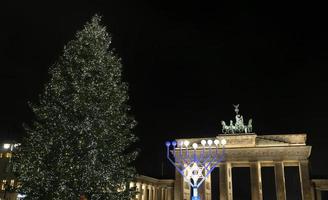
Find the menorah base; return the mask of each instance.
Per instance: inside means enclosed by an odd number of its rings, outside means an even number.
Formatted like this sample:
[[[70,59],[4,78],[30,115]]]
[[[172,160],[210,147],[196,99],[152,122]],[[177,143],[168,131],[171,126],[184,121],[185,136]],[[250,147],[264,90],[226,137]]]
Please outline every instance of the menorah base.
[[[198,196],[192,196],[192,200],[200,200],[200,197]]]

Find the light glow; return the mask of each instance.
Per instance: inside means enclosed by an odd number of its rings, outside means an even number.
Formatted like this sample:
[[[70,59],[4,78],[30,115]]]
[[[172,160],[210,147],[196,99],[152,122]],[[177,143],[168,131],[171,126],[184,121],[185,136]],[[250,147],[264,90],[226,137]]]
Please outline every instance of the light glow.
[[[190,143],[188,140],[187,140],[186,141],[185,139],[184,144],[187,148]]]
[[[11,145],[12,144],[6,143],[3,145],[4,150],[5,149],[9,149]]]

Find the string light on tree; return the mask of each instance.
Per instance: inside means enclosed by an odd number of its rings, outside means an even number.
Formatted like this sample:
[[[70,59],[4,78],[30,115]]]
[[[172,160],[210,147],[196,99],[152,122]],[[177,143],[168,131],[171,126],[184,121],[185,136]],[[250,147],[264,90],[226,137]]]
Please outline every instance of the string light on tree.
[[[76,37],[65,46],[63,54],[56,63],[49,70],[50,79],[45,88],[39,102],[30,104],[36,118],[32,125],[26,128],[27,136],[17,151],[15,158],[15,169],[21,184],[20,192],[27,195],[25,199],[42,200],[55,200],[60,199],[75,200],[84,196],[93,200],[114,200],[131,199],[136,192],[129,188],[129,183],[134,180],[136,174],[134,168],[129,164],[136,158],[136,151],[126,151],[137,138],[131,133],[136,123],[129,113],[127,85],[122,79],[122,65],[120,60],[110,48],[111,38],[105,27],[100,24],[101,18],[96,15],[86,24],[82,30],[77,32]]]

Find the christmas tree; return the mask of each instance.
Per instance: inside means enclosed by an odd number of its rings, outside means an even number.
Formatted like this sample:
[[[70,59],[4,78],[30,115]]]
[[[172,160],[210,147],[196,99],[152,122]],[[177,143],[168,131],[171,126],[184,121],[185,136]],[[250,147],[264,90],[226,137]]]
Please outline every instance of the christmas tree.
[[[68,43],[57,63],[49,69],[50,79],[40,97],[40,102],[30,105],[35,115],[35,121],[26,129],[27,135],[17,151],[14,162],[14,168],[21,183],[20,192],[27,194],[26,199],[41,200],[76,200],[83,196],[93,200],[126,200],[131,198],[134,193],[133,189],[129,189],[129,183],[135,178],[135,170],[130,163],[135,159],[137,152],[131,149],[131,145],[137,140],[131,131],[136,123],[129,114],[127,84],[122,81],[122,65],[119,59],[110,48],[111,38],[105,27],[100,24],[101,18],[96,15],[86,24],[82,30],[77,32],[75,39]]]

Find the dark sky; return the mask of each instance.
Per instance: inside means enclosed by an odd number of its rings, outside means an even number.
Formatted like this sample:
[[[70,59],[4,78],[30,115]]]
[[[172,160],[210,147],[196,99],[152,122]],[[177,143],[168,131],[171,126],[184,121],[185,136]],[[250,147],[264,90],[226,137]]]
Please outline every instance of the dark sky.
[[[232,104],[239,103],[244,118],[253,118],[256,134],[289,133],[308,133],[308,144],[313,146],[311,161],[312,176],[328,176],[327,142],[328,138],[328,79],[326,71],[328,64],[328,33],[326,29],[328,16],[324,5],[314,1],[277,1],[221,0],[214,3],[199,1],[180,2],[176,1],[128,1],[94,0],[61,3],[57,1],[5,1],[0,7],[1,24],[0,33],[0,139],[19,139],[22,135],[21,123],[32,120],[32,115],[27,105],[27,101],[36,101],[47,78],[48,67],[56,61],[64,46],[93,14],[98,13],[103,16],[103,21],[113,36],[113,44],[117,53],[123,59],[125,80],[129,82],[132,111],[139,124],[135,130],[140,139],[139,145],[142,151],[137,163],[140,173],[160,178],[162,174],[161,166],[163,162],[164,176],[170,177],[172,169],[164,157],[164,141],[181,137],[193,137],[216,136],[221,129],[219,121],[232,119],[234,115]]]

